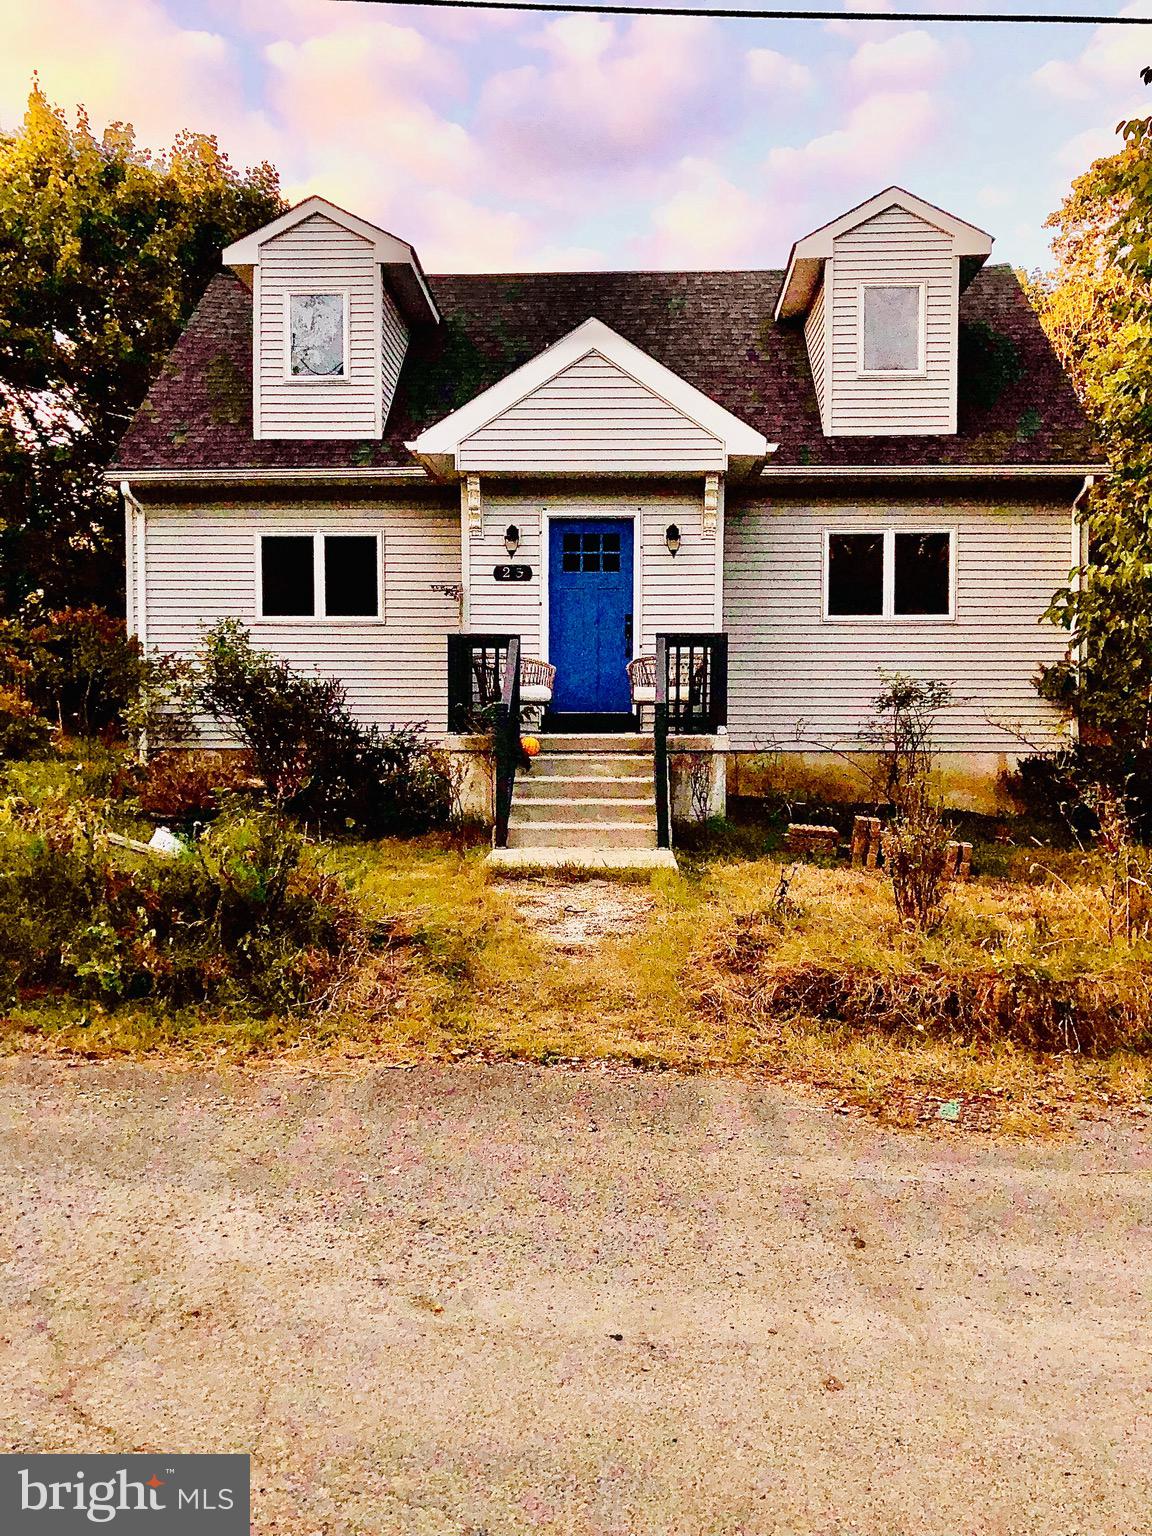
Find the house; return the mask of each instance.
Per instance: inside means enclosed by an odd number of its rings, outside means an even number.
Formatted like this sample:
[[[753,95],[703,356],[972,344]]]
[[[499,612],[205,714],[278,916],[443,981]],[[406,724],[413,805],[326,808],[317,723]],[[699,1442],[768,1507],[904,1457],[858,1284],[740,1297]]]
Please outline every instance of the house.
[[[427,276],[409,244],[315,196],[233,245],[127,433],[112,471],[126,504],[129,624],[149,648],[187,654],[215,620],[237,615],[262,646],[301,666],[339,675],[364,720],[420,723],[466,754],[475,710],[510,686],[509,647],[556,667],[539,762],[496,797],[513,846],[651,845],[663,836],[665,725],[682,809],[718,809],[725,790],[760,786],[766,766],[819,776],[859,743],[886,671],[943,679],[956,691],[938,738],[956,795],[981,795],[1019,753],[1059,741],[1063,727],[1032,686],[1038,665],[1062,657],[1068,639],[1041,616],[1081,555],[1076,508],[1105,467],[1073,393],[1010,267],[989,265],[990,235],[895,186],[795,242],[786,270]],[[654,719],[635,715],[627,663],[660,655],[632,670],[661,693]]]

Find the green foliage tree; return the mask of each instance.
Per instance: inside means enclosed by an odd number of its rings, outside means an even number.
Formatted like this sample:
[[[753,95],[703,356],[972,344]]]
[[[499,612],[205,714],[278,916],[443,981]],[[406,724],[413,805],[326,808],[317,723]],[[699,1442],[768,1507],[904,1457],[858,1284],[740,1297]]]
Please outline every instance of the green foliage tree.
[[[1031,279],[1031,294],[1049,338],[1070,373],[1108,451],[1113,471],[1107,484],[1096,489],[1083,511],[1089,538],[1089,561],[1055,597],[1049,616],[1066,626],[1078,650],[1078,665],[1051,669],[1042,680],[1042,692],[1070,709],[1095,733],[1130,750],[1148,746],[1152,737],[1152,118],[1120,123],[1121,150],[1097,161],[1074,182],[1068,197],[1047,223],[1054,231],[1055,272]]]
[[[17,132],[0,136],[0,606],[11,611],[36,593],[55,606],[94,600],[114,608],[122,601],[121,526],[117,498],[101,482],[101,472],[219,262],[222,246],[283,211],[277,172],[266,163],[239,174],[211,135],[183,132],[166,152],[155,154],[137,145],[131,124],[114,123],[97,136],[82,108],[72,124],[34,82],[23,123]]]

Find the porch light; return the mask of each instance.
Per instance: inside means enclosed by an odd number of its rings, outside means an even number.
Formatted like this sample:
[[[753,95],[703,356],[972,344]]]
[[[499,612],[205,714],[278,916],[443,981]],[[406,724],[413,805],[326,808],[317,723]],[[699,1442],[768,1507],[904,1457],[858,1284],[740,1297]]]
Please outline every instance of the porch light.
[[[673,523],[668,525],[665,531],[665,542],[670,554],[674,557],[680,549],[681,543],[681,534],[678,525]]]
[[[511,524],[505,529],[504,544],[509,557],[515,555],[520,545],[520,531],[516,525]]]

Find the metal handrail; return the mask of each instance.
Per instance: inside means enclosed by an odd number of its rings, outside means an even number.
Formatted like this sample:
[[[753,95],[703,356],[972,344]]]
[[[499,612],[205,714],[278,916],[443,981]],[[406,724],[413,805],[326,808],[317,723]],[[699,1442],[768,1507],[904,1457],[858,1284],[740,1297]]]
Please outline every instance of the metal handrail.
[[[517,768],[520,754],[520,636],[511,636],[508,641],[500,698],[495,710],[495,810],[494,847],[507,848],[508,829]]]
[[[671,848],[671,832],[668,747],[668,662],[666,638],[661,635],[657,635],[653,733],[654,737],[654,772],[657,830],[657,847]]]

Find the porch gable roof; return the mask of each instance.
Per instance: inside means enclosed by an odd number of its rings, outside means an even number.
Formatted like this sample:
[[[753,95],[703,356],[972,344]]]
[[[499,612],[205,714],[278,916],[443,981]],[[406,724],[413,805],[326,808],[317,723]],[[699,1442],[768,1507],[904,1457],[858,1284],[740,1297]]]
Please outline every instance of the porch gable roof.
[[[594,316],[405,444],[431,473],[442,476],[482,468],[489,471],[561,468],[572,473],[700,471],[748,472],[776,448],[765,436]]]

